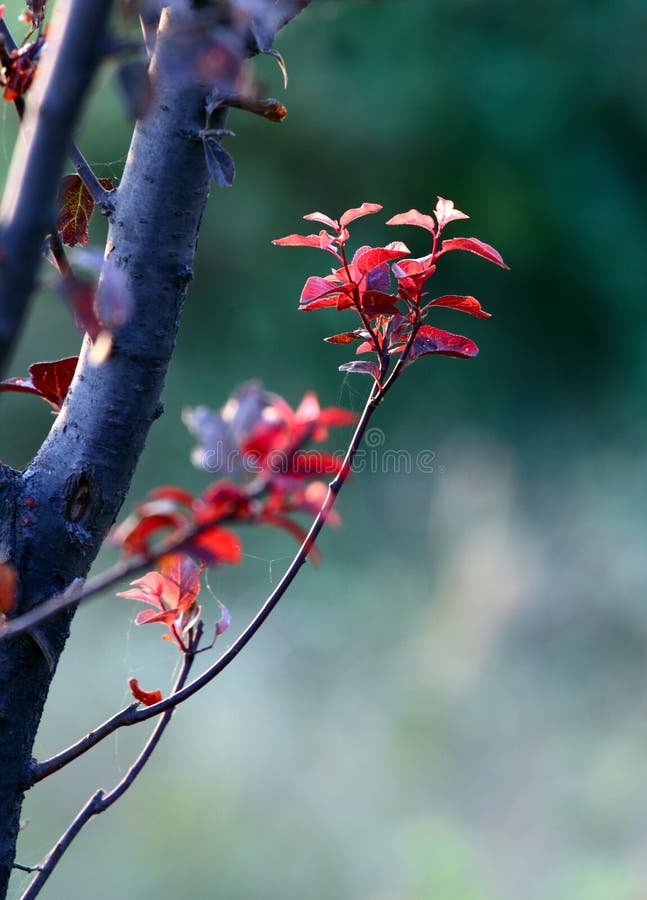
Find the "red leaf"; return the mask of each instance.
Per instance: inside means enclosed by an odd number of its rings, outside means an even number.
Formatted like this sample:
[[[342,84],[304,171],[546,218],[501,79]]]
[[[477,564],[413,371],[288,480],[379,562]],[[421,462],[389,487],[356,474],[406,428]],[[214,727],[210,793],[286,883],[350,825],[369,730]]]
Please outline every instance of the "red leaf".
[[[27,392],[41,397],[49,403],[55,411],[59,412],[68,390],[76,368],[78,357],[70,357],[55,361],[34,363],[29,368],[29,376],[12,378],[0,383],[0,391],[17,392]]]
[[[312,301],[319,299],[328,294],[338,291],[338,287],[320,276],[310,276],[307,280],[302,291],[299,302],[304,305]]]
[[[394,216],[385,223],[388,225],[410,225],[420,227],[425,229],[433,234],[436,229],[436,223],[432,216],[420,213],[417,209],[412,209],[407,212],[401,213]]]
[[[341,333],[324,338],[324,341],[336,344],[348,344],[360,339],[361,335],[356,331],[347,332]]]
[[[341,309],[350,308],[353,304],[346,293],[335,293],[327,297],[323,297],[304,304],[299,307],[299,311],[310,311],[323,308],[335,307]]]
[[[488,318],[492,315],[484,310],[478,300],[472,296],[444,295],[431,301],[424,306],[424,311],[433,307],[445,307],[458,310],[480,318]]]
[[[59,210],[56,226],[63,242],[69,246],[73,246],[78,243],[85,245],[88,241],[88,226],[94,207],[94,201],[90,193],[78,174],[69,174],[62,177],[58,201]],[[112,190],[113,186],[110,179],[99,179],[102,186],[108,190]]]
[[[447,223],[454,220],[465,219],[470,217],[454,207],[453,201],[438,197],[434,213],[438,222],[439,230],[442,230]]]
[[[370,316],[383,315],[393,315],[399,311],[395,305],[398,301],[398,297],[378,291],[367,291],[361,295],[361,306],[364,312]]]
[[[242,559],[242,550],[239,538],[229,530],[223,528],[215,527],[199,534],[194,537],[187,546],[188,550],[200,558],[204,563],[211,565],[225,563],[235,565],[240,563]]]
[[[315,451],[309,451],[299,450],[290,461],[290,465],[289,474],[299,477],[330,476],[337,474],[340,470],[343,464],[343,459],[332,454]]]
[[[500,254],[491,246],[475,238],[457,238],[453,239],[442,241],[442,248],[439,255],[451,250],[465,250],[476,254],[506,269],[510,268],[504,262]]]
[[[137,678],[129,678],[128,684],[132,694],[135,699],[146,706],[151,706],[161,701],[162,699],[162,694],[160,690],[150,691],[143,690],[139,685]]]
[[[136,512],[131,515],[123,522],[111,530],[109,540],[112,545],[120,547],[125,556],[145,554],[150,552],[150,541],[157,532],[169,528],[173,533],[182,529],[187,525],[185,518],[176,511],[172,502],[161,500],[155,500],[140,505]]]
[[[446,355],[458,358],[470,358],[478,355],[478,346],[468,338],[430,326],[421,326],[411,348],[409,358],[413,360],[421,356],[432,354]]]
[[[273,240],[272,244],[280,246],[298,246],[313,247],[321,249],[330,250],[334,238],[327,232],[323,231],[318,234],[302,235],[292,234],[285,237]]]
[[[0,614],[7,615],[14,609],[17,597],[17,587],[18,581],[15,567],[9,562],[2,562],[0,565]]]
[[[364,202],[360,207],[350,209],[343,213],[339,221],[341,228],[344,228],[353,221],[359,218],[367,215],[376,213],[382,210],[382,205]]]
[[[160,571],[165,583],[164,590],[164,598],[169,606],[182,610],[186,610],[194,604],[200,589],[200,575],[203,567],[197,565],[190,557],[183,553],[173,553],[162,558],[161,562]]]
[[[302,216],[305,220],[322,222],[321,223],[326,225],[336,232],[339,230],[339,223],[328,216],[320,212],[315,212]]]
[[[354,265],[358,274],[362,276],[378,266],[386,262],[403,256],[409,253],[408,247],[400,242],[394,242],[390,247],[383,247],[371,248],[354,260]]]

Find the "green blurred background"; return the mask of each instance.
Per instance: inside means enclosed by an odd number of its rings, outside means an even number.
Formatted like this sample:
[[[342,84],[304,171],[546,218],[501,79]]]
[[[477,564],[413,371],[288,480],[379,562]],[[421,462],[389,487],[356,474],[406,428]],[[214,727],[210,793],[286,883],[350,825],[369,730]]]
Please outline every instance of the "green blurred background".
[[[334,311],[301,316],[295,306],[304,277],[328,265],[315,251],[274,249],[270,239],[299,229],[300,215],[315,208],[334,214],[367,200],[384,204],[386,217],[413,206],[429,211],[440,193],[472,216],[452,234],[475,235],[499,248],[512,270],[508,274],[468,254],[452,254],[437,277],[438,292],[474,293],[496,317],[484,322],[447,311],[436,323],[474,337],[482,349],[477,360],[424,359],[401,382],[375,420],[384,449],[434,453],[434,473],[366,473],[349,483],[340,502],[344,530],[323,534],[324,566],[306,569],[262,633],[217,682],[177,713],[173,726],[140,780],[119,805],[86,828],[45,890],[48,898],[225,898],[231,900],[643,900],[647,895],[647,563],[647,432],[643,398],[647,382],[646,53],[647,8],[638,0],[549,0],[540,6],[504,0],[316,0],[277,42],[289,65],[288,119],[279,127],[236,112],[231,118],[238,175],[233,190],[214,190],[202,231],[195,277],[165,394],[166,415],[155,425],[125,510],[157,483],[177,483],[199,491],[208,479],[188,465],[192,440],[179,421],[184,404],[220,406],[235,385],[254,376],[295,404],[312,387],[324,403],[360,408],[369,381],[336,372],[348,353],[320,341],[339,327]],[[78,614],[35,749],[43,757],[76,739],[128,700],[126,678],[135,674],[145,688],[168,688],[177,655],[155,630],[133,628],[133,604],[107,595]],[[120,778],[145,736],[121,732],[28,796],[19,861],[37,863],[91,792]],[[210,589],[231,608],[234,632],[240,631],[295,549],[284,535],[248,535],[243,569],[210,574]],[[100,175],[120,178],[130,129],[110,72],[105,72],[78,140]],[[53,294],[40,294],[12,374],[22,374],[29,362],[76,353],[79,338]],[[20,467],[32,456],[51,420],[44,403],[6,394],[0,407],[3,460]],[[377,216],[355,225],[359,243],[395,238]],[[270,93],[284,99],[275,63],[263,58],[256,66]],[[15,131],[13,110],[5,103],[0,151],[7,165]],[[399,236],[423,253],[422,236],[405,228]],[[16,875],[14,897],[28,878]]]

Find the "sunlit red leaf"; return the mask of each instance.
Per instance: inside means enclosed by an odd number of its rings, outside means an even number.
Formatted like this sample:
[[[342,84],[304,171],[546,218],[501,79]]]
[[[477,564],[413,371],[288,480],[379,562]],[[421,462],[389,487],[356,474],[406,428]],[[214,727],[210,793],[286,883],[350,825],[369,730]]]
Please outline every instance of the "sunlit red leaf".
[[[69,174],[62,177],[58,203],[58,216],[56,226],[63,242],[69,246],[74,246],[78,243],[85,245],[88,241],[88,226],[94,207],[94,201],[89,191],[78,174]],[[113,186],[110,179],[99,179],[102,186],[107,190],[112,190]]]
[[[131,678],[127,681],[134,699],[146,706],[151,706],[163,700],[161,690],[149,691],[140,688],[137,678]]]
[[[304,305],[321,298],[338,290],[337,286],[323,278],[318,276],[310,276],[307,280],[302,291],[299,302]]]
[[[18,581],[15,567],[9,562],[0,562],[0,614],[7,615],[14,609],[16,602]]]
[[[70,357],[55,361],[34,363],[29,368],[29,375],[25,377],[19,377],[8,379],[0,383],[0,391],[19,392],[27,392],[41,397],[49,403],[56,412],[60,411],[74,374],[79,357]]]
[[[340,224],[327,215],[317,211],[314,212],[310,213],[303,216],[304,220],[311,221],[317,221],[331,228],[335,232],[337,232]]]
[[[360,207],[350,209],[343,213],[339,221],[341,228],[344,228],[353,221],[361,217],[379,212],[383,207],[379,204],[363,202]]]
[[[186,609],[193,605],[200,590],[200,574],[203,568],[197,565],[190,557],[183,553],[174,553],[162,558],[161,562],[160,571],[165,583],[164,588],[164,598],[169,605],[178,609]]]
[[[443,241],[441,250],[439,254],[454,250],[465,250],[476,254],[506,269],[510,268],[505,263],[499,253],[491,246],[475,238],[456,238]]]
[[[321,249],[326,249],[326,247],[322,247],[322,234],[316,234],[305,235],[292,234],[285,237],[273,240],[272,244],[279,246],[298,246],[313,247]],[[329,243],[332,241],[332,237],[327,235]]]
[[[488,318],[492,315],[484,310],[478,300],[472,296],[448,295],[444,295],[429,302],[424,308],[425,310],[436,307],[446,307],[461,311],[480,318]]]
[[[465,337],[430,326],[423,326],[419,329],[409,354],[409,359],[413,360],[421,356],[432,354],[444,355],[459,358],[470,358],[478,355],[478,346],[471,340]]]
[[[378,266],[388,261],[396,259],[403,256],[409,252],[408,248],[402,242],[394,242],[390,247],[384,247],[370,248],[353,262],[358,274],[362,276]]]
[[[408,225],[420,227],[432,233],[436,232],[436,223],[432,216],[420,212],[416,209],[412,209],[406,212],[398,214],[394,216],[385,223],[388,225]]]
[[[438,197],[434,213],[438,222],[439,230],[442,230],[447,223],[456,220],[469,218],[469,216],[454,207],[453,201]]]

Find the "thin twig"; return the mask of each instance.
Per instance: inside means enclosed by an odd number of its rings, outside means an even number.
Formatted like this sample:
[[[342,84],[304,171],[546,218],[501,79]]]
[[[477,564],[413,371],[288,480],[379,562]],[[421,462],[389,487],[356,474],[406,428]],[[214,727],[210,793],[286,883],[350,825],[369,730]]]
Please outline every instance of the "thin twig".
[[[70,157],[83,183],[92,197],[95,204],[103,215],[108,215],[113,211],[114,207],[113,201],[111,197],[112,191],[104,188],[87,161],[76,144],[72,143],[69,150]]]
[[[80,811],[53,848],[39,870],[35,878],[22,896],[21,900],[31,900],[37,896],[63,855],[77,835],[92,817],[105,811],[123,795],[133,783],[151,757],[169,722],[173,712],[172,706],[161,716],[144,747],[122,780],[108,793],[98,790]],[[179,691],[185,683],[194,660],[196,647],[192,646],[185,655],[183,665],[174,685],[173,693]]]

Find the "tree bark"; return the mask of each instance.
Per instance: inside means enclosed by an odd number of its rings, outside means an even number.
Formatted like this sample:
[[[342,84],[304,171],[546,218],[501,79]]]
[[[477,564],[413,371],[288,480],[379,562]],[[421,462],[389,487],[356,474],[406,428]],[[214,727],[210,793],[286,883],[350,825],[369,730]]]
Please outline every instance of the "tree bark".
[[[200,221],[209,189],[202,142],[195,135],[204,124],[205,90],[176,77],[176,67],[168,61],[174,54],[174,33],[191,13],[165,9],[150,70],[155,87],[154,109],[136,127],[123,177],[118,189],[107,244],[105,266],[114,266],[123,273],[133,302],[130,319],[116,334],[110,359],[95,367],[87,338],[67,399],[39,453],[23,474],[3,468],[0,474],[0,495],[3,505],[0,521],[0,551],[16,565],[20,579],[19,614],[87,573],[123,501],[150,427],[160,413],[160,397],[192,268]],[[24,786],[35,735],[54,670],[68,635],[73,611],[48,622],[35,637],[27,635],[0,644],[0,897],[5,897],[14,856]]]

